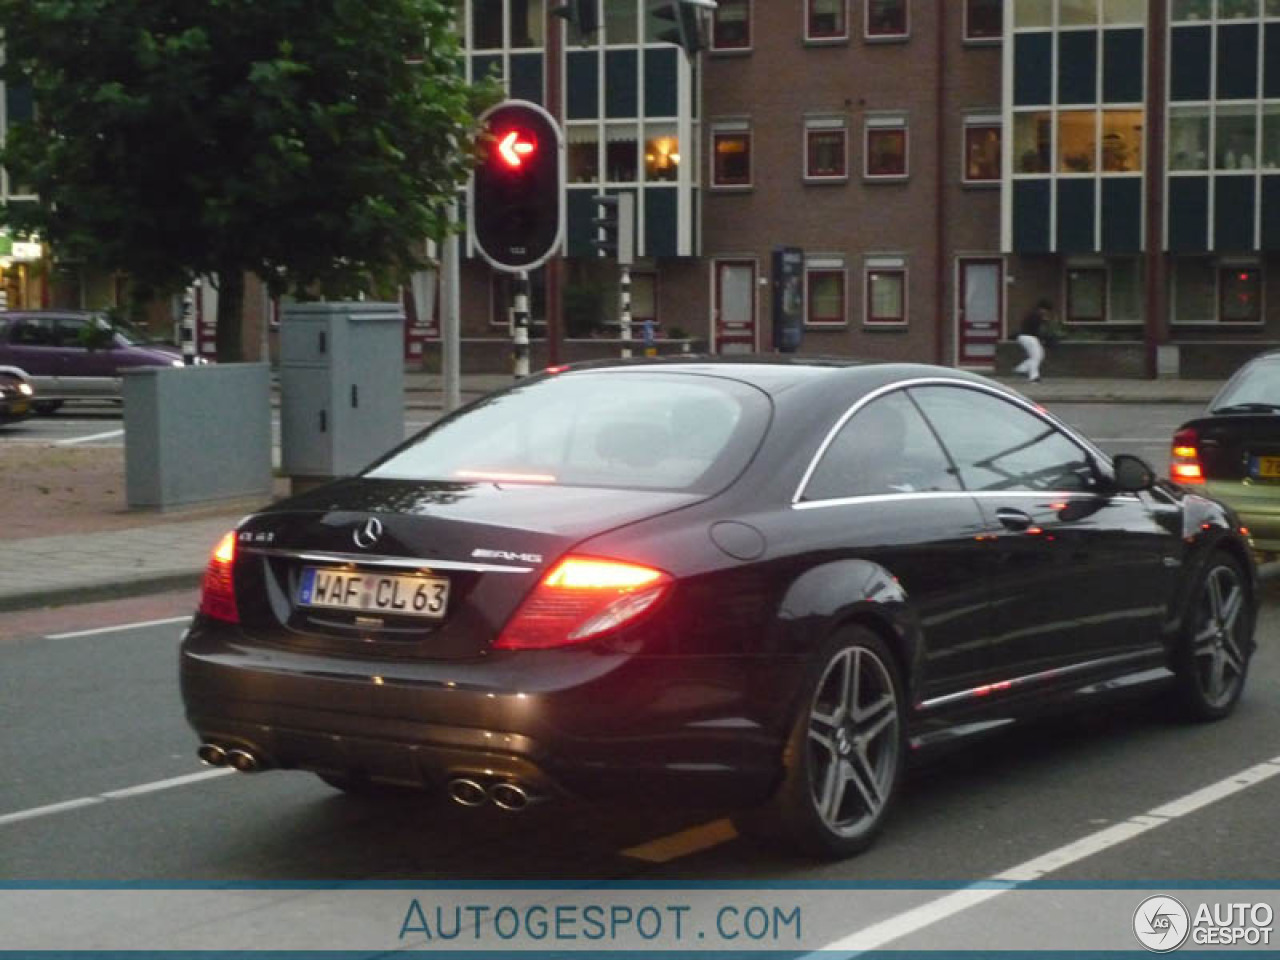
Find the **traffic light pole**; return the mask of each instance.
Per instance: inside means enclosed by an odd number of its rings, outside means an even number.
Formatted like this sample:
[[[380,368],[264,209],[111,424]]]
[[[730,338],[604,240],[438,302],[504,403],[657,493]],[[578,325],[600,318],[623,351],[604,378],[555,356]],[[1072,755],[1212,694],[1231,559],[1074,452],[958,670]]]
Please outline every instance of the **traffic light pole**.
[[[460,311],[460,273],[459,236],[454,228],[458,219],[458,206],[456,202],[449,206],[450,234],[445,241],[436,295],[441,301],[442,397],[444,411],[448,413],[461,406],[461,371],[460,354],[461,334]]]
[[[513,375],[516,380],[529,376],[529,277],[527,271],[519,271],[516,275],[516,280],[513,309],[512,337],[513,341]]]
[[[622,340],[621,358],[628,358],[632,356],[631,344],[632,332],[631,274],[629,265],[622,265],[620,269],[620,333]]]

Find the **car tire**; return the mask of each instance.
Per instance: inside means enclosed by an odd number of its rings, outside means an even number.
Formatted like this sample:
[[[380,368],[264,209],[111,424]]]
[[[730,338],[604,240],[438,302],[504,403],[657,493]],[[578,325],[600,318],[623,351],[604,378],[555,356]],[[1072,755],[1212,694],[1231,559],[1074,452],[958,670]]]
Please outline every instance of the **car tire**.
[[[64,401],[58,400],[44,400],[40,401],[35,401],[32,406],[35,412],[41,415],[51,415],[55,413],[62,407]]]
[[[1253,647],[1253,633],[1256,616],[1255,602],[1240,564],[1226,552],[1213,553],[1197,579],[1185,621],[1182,636],[1175,655],[1175,671],[1178,682],[1178,698],[1183,714],[1194,720],[1211,721],[1222,719],[1233,711],[1243,691]]]
[[[859,853],[873,842],[896,801],[905,759],[905,696],[897,662],[883,640],[868,628],[853,626],[840,631],[824,648],[798,706],[784,754],[784,777],[768,805],[733,817],[739,832],[760,839],[781,840],[810,856],[838,860]]]

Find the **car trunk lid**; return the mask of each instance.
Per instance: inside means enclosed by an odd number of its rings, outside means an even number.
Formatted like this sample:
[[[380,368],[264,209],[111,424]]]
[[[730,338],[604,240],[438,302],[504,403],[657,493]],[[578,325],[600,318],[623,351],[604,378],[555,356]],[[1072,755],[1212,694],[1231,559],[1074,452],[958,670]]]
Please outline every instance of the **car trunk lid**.
[[[422,659],[455,659],[485,655],[518,604],[555,560],[584,538],[696,502],[701,496],[688,493],[485,483],[448,483],[360,478],[326,486],[253,516],[239,529],[235,581],[242,628],[253,637],[298,647],[360,655]]]

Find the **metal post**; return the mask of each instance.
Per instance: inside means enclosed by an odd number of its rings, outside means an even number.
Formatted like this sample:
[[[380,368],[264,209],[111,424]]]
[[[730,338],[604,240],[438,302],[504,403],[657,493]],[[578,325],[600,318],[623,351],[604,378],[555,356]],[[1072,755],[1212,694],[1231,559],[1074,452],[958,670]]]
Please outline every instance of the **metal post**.
[[[529,279],[527,271],[519,271],[516,276],[513,315],[513,356],[514,378],[518,380],[529,376]]]
[[[450,233],[444,244],[443,256],[438,278],[436,296],[441,299],[441,343],[442,399],[444,412],[448,413],[461,406],[460,373],[460,274],[459,239],[456,227],[458,216],[458,207],[456,203],[450,205],[448,216],[450,228]]]
[[[620,332],[623,343],[621,350],[621,358],[628,358],[632,356],[631,344],[632,332],[631,291],[631,277],[629,265],[623,264],[620,269]]]
[[[181,347],[184,364],[189,366],[195,364],[196,352],[196,318],[203,292],[201,285],[199,281],[188,287],[184,294],[183,299],[181,326]]]

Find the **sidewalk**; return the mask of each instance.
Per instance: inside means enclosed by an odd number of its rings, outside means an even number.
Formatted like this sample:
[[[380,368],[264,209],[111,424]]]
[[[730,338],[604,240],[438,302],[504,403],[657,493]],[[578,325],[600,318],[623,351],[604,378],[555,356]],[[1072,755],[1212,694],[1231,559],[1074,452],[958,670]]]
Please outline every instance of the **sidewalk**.
[[[0,437],[0,607],[1,612],[114,598],[197,586],[215,541],[258,504],[242,502],[160,514],[127,510],[124,506],[123,456],[119,448],[6,447]],[[1041,403],[1133,403],[1204,404],[1221,384],[1217,382],[1080,379],[1045,380],[1036,384],[1006,378],[1002,382]],[[406,373],[406,409],[442,410],[441,379],[437,374]],[[462,383],[464,403],[513,382],[508,375],[467,375]]]

